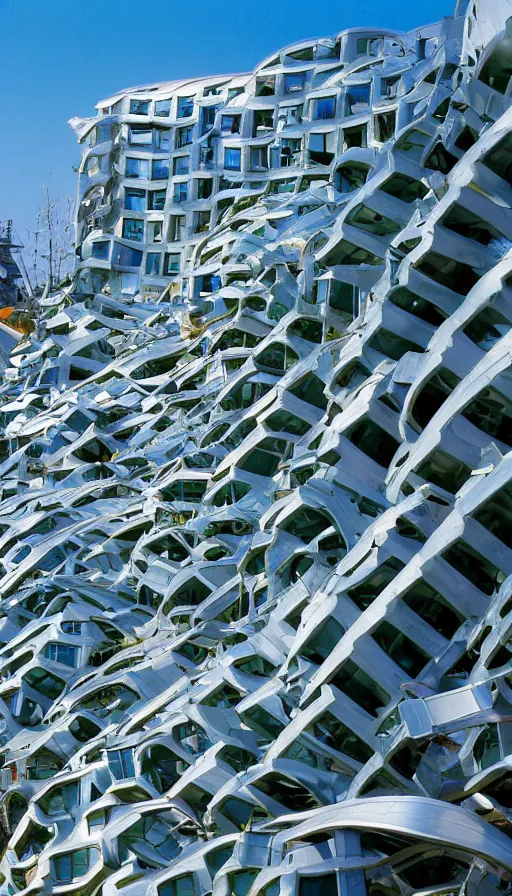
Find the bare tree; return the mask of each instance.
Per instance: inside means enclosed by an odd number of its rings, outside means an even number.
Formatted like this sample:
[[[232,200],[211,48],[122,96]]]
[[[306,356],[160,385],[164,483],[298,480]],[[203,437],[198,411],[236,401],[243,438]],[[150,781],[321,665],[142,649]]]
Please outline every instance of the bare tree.
[[[49,291],[55,289],[71,271],[74,254],[73,241],[73,199],[70,195],[57,197],[52,193],[51,182],[42,187],[42,202],[38,210],[35,230],[29,232],[31,250],[31,267],[34,285],[40,288],[48,284]]]

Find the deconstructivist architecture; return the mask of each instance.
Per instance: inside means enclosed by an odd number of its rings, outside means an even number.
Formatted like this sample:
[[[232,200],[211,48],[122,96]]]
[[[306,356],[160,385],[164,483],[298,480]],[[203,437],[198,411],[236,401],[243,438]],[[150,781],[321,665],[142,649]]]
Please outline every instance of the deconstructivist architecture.
[[[161,83],[121,92],[99,104],[96,118],[73,122],[82,147],[77,206],[77,263],[72,285],[43,297],[35,332],[14,347],[0,385],[0,762],[1,896],[435,896],[500,896],[512,892],[512,18],[512,0],[460,0],[452,18],[410,33],[357,29],[284,48],[249,74]]]

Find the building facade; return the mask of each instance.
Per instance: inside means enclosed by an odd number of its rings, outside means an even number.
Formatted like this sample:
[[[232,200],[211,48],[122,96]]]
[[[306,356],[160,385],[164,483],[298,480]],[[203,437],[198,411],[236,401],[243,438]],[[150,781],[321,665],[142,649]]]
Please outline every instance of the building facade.
[[[361,29],[285,48],[248,75],[153,85],[101,101],[96,119],[74,123],[84,148],[79,177],[76,272],[72,285],[42,299],[37,332],[14,348],[0,386],[0,895],[45,896],[501,896],[512,893],[512,376],[512,2],[478,0],[458,5],[453,17],[408,35]]]

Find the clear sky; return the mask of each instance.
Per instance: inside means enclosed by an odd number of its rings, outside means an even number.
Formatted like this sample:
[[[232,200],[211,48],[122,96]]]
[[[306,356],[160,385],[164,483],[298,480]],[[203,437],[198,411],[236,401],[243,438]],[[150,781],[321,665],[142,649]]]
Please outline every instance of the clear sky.
[[[79,151],[74,135],[66,122],[73,116],[86,117],[95,114],[94,107],[97,101],[123,88],[158,81],[213,74],[247,72],[273,51],[297,40],[331,35],[345,28],[357,26],[384,26],[405,30],[452,15],[455,0],[345,0],[345,4],[335,0],[115,0],[0,0],[2,119],[0,126],[0,220],[11,217],[22,240],[34,225],[42,187],[50,178],[55,194],[74,194]]]

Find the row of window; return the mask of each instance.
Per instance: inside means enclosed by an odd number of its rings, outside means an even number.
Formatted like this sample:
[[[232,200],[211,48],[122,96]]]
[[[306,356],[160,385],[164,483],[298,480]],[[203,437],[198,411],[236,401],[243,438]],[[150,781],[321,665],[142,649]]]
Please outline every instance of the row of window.
[[[146,258],[145,273],[150,276],[174,276],[180,272],[181,262],[181,257],[179,253],[147,252]],[[143,252],[115,243],[112,254],[112,263],[126,267],[139,267],[143,264]],[[92,257],[98,260],[109,261],[111,243],[107,241],[98,241],[93,244],[92,251]],[[142,222],[125,219],[123,229],[123,236],[128,239],[135,239],[142,240],[142,230],[132,231],[133,224],[143,226]]]

